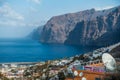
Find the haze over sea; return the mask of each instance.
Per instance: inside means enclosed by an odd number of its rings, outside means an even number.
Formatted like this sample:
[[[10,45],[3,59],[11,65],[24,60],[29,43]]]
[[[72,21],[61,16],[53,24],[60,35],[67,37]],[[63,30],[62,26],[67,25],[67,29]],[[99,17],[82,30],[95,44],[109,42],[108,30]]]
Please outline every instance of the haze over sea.
[[[45,61],[49,60],[58,59],[66,57],[74,56],[78,54],[84,53],[90,51],[94,49],[93,47],[81,47],[73,46],[58,44],[43,44],[38,41],[30,39],[0,39],[0,63],[13,62],[34,62]]]

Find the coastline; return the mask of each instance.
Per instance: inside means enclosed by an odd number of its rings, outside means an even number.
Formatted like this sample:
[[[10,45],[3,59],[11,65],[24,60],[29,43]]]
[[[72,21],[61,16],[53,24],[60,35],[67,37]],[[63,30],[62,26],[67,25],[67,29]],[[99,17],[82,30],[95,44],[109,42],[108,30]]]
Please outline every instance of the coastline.
[[[103,47],[98,49],[92,50],[94,51],[88,52],[83,54],[75,55],[71,57],[64,58],[51,60],[35,62],[14,62],[0,63],[0,70],[3,76],[7,77],[9,79],[15,78],[19,79],[24,78],[26,79],[31,78],[32,80],[33,76],[36,80],[38,76],[41,79],[46,77],[53,79],[51,78],[56,78],[56,76],[60,76],[58,75],[65,72],[63,71],[67,71],[66,76],[69,72],[70,70],[70,73],[72,69],[72,73],[74,73],[73,71],[75,70],[80,71],[78,70],[83,70],[87,67],[89,66],[87,65],[98,65],[99,68],[97,69],[101,69],[102,73],[104,73],[105,72],[101,57],[102,57],[102,54],[107,53],[109,53],[109,51],[119,45],[120,45],[120,43],[116,43],[118,44],[112,45],[112,49],[111,46],[107,47]],[[97,64],[91,64],[93,63],[99,63]],[[49,72],[49,77],[48,76],[47,72],[48,74]],[[66,79],[69,78],[68,76]],[[83,67],[84,65],[84,69]]]
[[[34,64],[39,63],[41,62],[1,62],[0,64]]]
[[[0,64],[34,64],[46,62],[47,61],[35,61],[31,62],[33,61],[28,62],[24,61],[26,62],[23,61],[21,62],[0,62]],[[97,50],[104,49],[111,51],[112,49],[120,45],[120,41],[119,43],[117,43],[113,45],[106,47],[99,48],[94,50],[93,51]],[[90,54],[88,53],[93,52],[91,51],[85,53],[81,53],[78,55],[85,54]],[[53,59],[51,60],[46,60],[49,61],[55,61],[57,59]],[[63,58],[59,58],[58,60],[66,58],[64,56]],[[78,56],[76,55],[72,56],[71,57],[73,57]],[[68,58],[70,58],[70,57],[66,57]]]

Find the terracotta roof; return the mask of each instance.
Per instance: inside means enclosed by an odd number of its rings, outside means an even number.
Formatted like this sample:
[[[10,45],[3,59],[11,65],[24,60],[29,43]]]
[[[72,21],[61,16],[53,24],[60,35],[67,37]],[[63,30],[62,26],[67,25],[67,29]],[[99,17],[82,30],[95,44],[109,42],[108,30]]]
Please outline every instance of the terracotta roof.
[[[78,76],[77,76],[73,79],[76,80],[82,80],[82,77],[84,77],[88,80],[95,80],[95,78],[101,78],[102,79],[106,77],[109,77],[113,74],[109,73],[99,72],[94,72],[83,70],[79,70],[77,71],[78,73],[79,74],[82,72],[83,74],[84,75],[80,77],[78,74]],[[66,78],[66,80],[73,80],[72,78]]]

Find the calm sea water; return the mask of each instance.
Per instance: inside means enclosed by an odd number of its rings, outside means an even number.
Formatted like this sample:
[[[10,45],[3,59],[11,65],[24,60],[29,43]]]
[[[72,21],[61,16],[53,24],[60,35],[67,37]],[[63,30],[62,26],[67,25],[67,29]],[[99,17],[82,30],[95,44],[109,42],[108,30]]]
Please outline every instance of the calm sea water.
[[[65,57],[68,57],[83,53],[93,50],[95,48],[86,47],[82,47],[72,46],[57,44],[43,44],[35,40],[27,39],[0,39],[0,62],[32,62],[43,61],[57,59]]]

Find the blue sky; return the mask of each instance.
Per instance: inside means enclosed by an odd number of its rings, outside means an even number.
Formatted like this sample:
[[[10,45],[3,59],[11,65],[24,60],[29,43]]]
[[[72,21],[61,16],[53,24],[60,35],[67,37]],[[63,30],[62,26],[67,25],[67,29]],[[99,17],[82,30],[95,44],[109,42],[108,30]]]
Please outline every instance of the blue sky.
[[[95,8],[97,10],[107,9],[113,7],[120,5],[120,1],[118,0],[0,0],[0,38],[4,38],[8,37],[12,38],[13,37],[22,37],[28,35],[32,30],[40,25],[41,25],[51,18],[53,16],[55,16],[67,13],[72,13],[88,9]],[[9,36],[8,34],[9,32]]]

